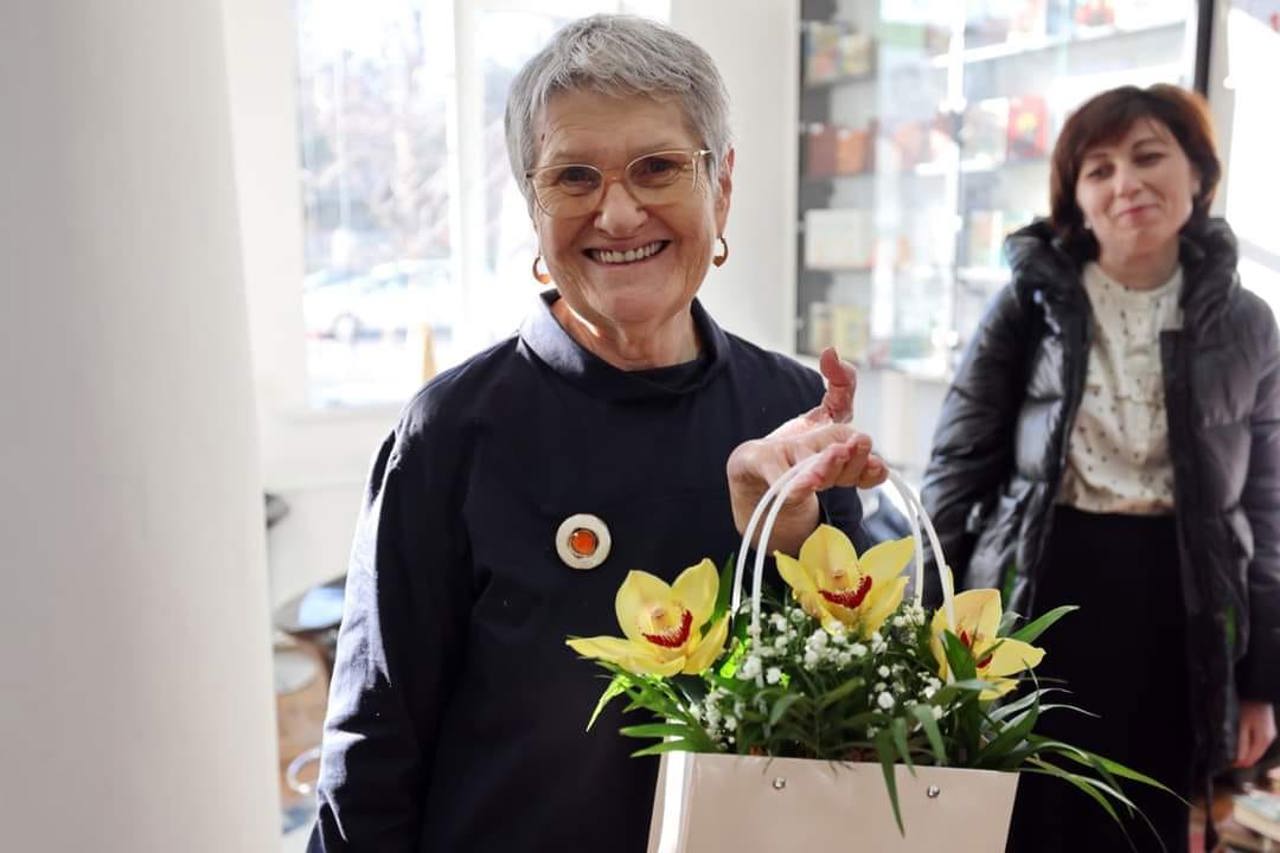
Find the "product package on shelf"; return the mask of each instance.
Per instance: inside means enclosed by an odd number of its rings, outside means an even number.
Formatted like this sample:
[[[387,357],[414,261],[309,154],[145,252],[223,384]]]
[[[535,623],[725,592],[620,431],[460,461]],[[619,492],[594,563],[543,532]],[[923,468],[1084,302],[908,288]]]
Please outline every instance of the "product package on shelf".
[[[835,173],[842,175],[858,174],[874,169],[874,126],[865,129],[839,128],[836,132]]]
[[[831,343],[841,355],[857,362],[867,362],[870,339],[870,313],[866,306],[855,304],[834,304],[830,308],[831,326]]]
[[[1004,162],[1007,155],[1009,104],[1009,98],[990,98],[971,103],[964,112],[960,134],[962,150],[962,159],[978,166],[993,166]]]
[[[1001,266],[1001,251],[1005,234],[1004,213],[999,210],[969,210],[966,220],[966,266],[973,269],[993,270]]]
[[[852,270],[867,269],[873,264],[875,239],[873,214],[869,209],[811,209],[804,212],[804,260],[807,268],[817,270]]]
[[[833,176],[837,169],[839,131],[835,126],[824,124],[811,124],[806,128],[805,163],[805,175],[812,178],[825,178]]]
[[[839,41],[839,50],[840,70],[843,75],[850,77],[862,77],[872,73],[874,66],[875,42],[870,35],[856,31],[844,34]]]
[[[1007,125],[1007,157],[1011,160],[1024,160],[1037,159],[1047,156],[1050,144],[1050,133],[1048,109],[1044,97],[1033,94],[1009,98],[1009,109]]]
[[[805,75],[805,83],[809,85],[817,85],[828,82],[839,75],[839,40],[842,34],[842,28],[838,25],[821,22],[809,22],[804,26],[802,46]]]

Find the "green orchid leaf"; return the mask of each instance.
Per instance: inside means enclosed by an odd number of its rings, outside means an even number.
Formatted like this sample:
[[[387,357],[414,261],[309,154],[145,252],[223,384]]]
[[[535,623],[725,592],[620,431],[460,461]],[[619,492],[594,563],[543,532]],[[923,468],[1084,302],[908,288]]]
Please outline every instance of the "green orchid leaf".
[[[1158,789],[1178,798],[1183,799],[1164,784],[1151,777],[1117,762],[1068,744],[1042,737],[1033,735],[1030,741],[1050,747],[1058,754],[1080,764],[1097,768],[1116,777],[1136,782]]]
[[[654,737],[658,738],[671,737],[686,737],[693,729],[686,724],[678,723],[651,723],[622,727],[618,731],[625,736],[636,738],[643,738]]]
[[[767,720],[768,725],[775,726],[787,711],[796,703],[805,697],[798,693],[784,693],[779,699],[772,704]]]
[[[874,744],[880,763],[885,780],[895,821],[901,834],[905,837],[905,830],[902,819],[896,782],[895,768],[896,758],[891,736],[889,732],[882,730],[875,737]]]
[[[1090,780],[1085,777],[1069,773],[1045,762],[1042,769],[1031,767],[1025,768],[1022,772],[1035,773],[1058,778],[1072,785],[1087,795],[1101,806],[1128,838],[1128,834],[1114,807],[1105,796],[1089,784]]]
[[[598,701],[586,727],[587,732],[591,730],[599,715],[611,700],[627,691],[629,679],[626,675],[618,674],[613,677]]]
[[[931,747],[938,766],[946,766],[948,762],[946,749],[938,723],[933,714],[933,705],[917,704],[911,709],[914,717],[919,721]]]
[[[914,764],[911,757],[911,751],[907,741],[907,732],[905,720],[899,717],[892,720],[890,730],[894,744],[901,758],[913,775],[915,774]]]
[[[992,741],[985,746],[977,757],[980,767],[989,767],[998,762],[1004,755],[1027,739],[1039,717],[1038,707],[1033,706],[1008,723]]]
[[[845,681],[835,688],[827,692],[818,699],[818,709],[824,709],[848,696],[861,687],[865,685],[865,680],[860,677],[855,677]]]
[[[735,555],[731,554],[722,567],[719,576],[719,583],[716,601],[711,615],[707,622],[702,626],[704,630],[723,616],[728,613],[732,596],[732,589],[736,562]]]
[[[1048,628],[1068,613],[1079,609],[1078,605],[1064,605],[1055,608],[1008,636],[1012,639],[1024,642],[1031,643],[1036,639]]]
[[[660,754],[668,752],[694,752],[698,751],[693,744],[681,739],[659,742],[631,753],[631,757],[641,757]]]
[[[954,634],[947,629],[942,632],[941,640],[950,670],[958,682],[976,678],[976,666],[970,649]]]

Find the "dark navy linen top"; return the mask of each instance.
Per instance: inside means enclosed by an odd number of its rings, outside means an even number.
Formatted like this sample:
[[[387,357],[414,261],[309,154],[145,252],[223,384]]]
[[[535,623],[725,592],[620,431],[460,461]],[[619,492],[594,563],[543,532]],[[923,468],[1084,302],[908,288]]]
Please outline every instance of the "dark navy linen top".
[[[817,405],[824,393],[820,376],[722,331],[695,301],[692,310],[704,354],[697,363],[656,371],[622,372],[577,345],[553,318],[548,293],[517,335],[436,378],[415,397],[376,457],[353,547],[324,741],[317,826],[308,849],[318,851],[644,851],[658,760],[628,757],[645,742],[619,736],[621,703],[617,703],[586,733],[586,723],[606,683],[601,670],[565,646],[566,636],[621,635],[614,611],[615,593],[629,569],[642,569],[669,580],[707,556],[719,567],[740,545],[730,508],[724,464],[734,447]],[[590,571],[570,569],[558,558],[554,538],[561,521],[575,513],[595,513],[612,532],[612,549],[605,563]],[[841,488],[822,495],[826,520],[857,536],[860,511],[855,491]]]

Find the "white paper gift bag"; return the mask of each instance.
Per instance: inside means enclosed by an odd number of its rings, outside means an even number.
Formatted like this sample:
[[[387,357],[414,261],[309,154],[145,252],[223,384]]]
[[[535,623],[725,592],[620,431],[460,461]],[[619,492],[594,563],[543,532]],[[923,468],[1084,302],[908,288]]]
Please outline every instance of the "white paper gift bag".
[[[904,765],[894,767],[905,836],[895,822],[881,766],[873,763],[838,763],[819,760],[673,752],[662,755],[650,833],[648,853],[778,853],[795,850],[847,851],[947,851],[951,853],[998,853],[1004,849],[1018,776],[1014,773],[917,766],[914,777]]]
[[[1004,849],[1017,785],[1018,773],[937,767],[894,765],[903,830],[896,823],[882,767],[878,764],[761,756],[670,752],[662,754],[650,829],[649,853],[771,853],[801,849],[840,851],[947,851],[951,853],[998,853]],[[919,603],[923,582],[923,525],[937,558],[948,626],[954,626],[954,594],[936,533],[916,495],[893,471],[889,480],[906,503],[916,546],[915,591]],[[731,613],[739,612],[746,556],[757,525],[762,521],[760,541],[766,544],[790,483],[805,471],[812,459],[802,462],[778,480],[764,496],[747,525],[735,573]],[[751,597],[752,636],[758,633],[765,547],[756,548]]]

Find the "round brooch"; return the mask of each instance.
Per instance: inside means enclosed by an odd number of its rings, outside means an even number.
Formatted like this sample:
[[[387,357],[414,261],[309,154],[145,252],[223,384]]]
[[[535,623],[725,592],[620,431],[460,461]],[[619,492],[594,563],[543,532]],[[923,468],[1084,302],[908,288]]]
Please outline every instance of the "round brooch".
[[[571,515],[562,522],[556,533],[556,550],[563,562],[571,568],[579,570],[587,570],[597,568],[608,557],[611,547],[611,535],[605,523],[598,516],[583,513]]]

